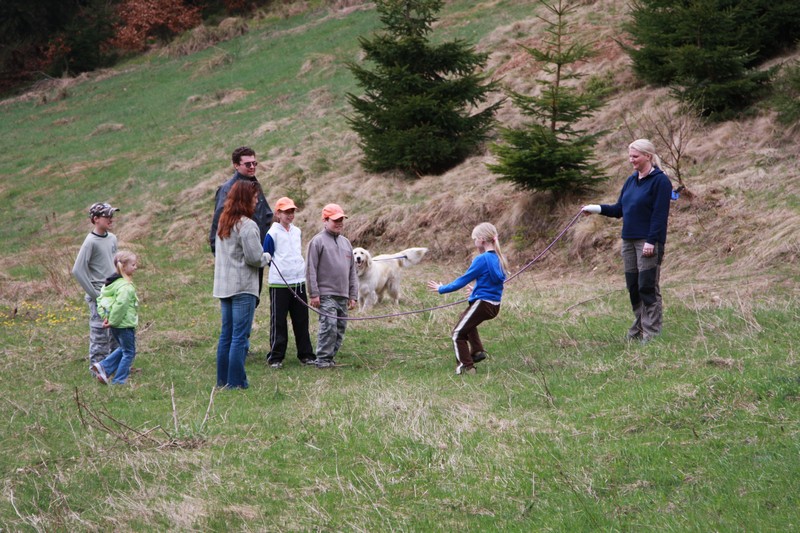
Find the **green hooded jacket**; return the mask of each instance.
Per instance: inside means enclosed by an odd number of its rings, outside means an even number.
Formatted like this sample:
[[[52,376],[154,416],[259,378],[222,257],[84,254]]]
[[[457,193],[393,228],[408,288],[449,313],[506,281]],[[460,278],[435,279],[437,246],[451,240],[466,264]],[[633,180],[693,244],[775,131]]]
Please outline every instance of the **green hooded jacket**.
[[[100,317],[108,320],[109,325],[115,328],[136,328],[138,324],[138,308],[139,304],[134,285],[119,275],[115,275],[109,278],[101,290],[97,302],[97,310]]]

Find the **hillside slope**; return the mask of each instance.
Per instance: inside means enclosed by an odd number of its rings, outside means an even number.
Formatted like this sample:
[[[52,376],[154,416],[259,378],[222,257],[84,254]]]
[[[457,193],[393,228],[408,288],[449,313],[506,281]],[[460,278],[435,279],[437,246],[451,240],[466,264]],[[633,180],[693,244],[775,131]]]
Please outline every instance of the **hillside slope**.
[[[263,163],[259,175],[271,201],[288,193],[306,204],[296,221],[308,235],[316,230],[318,209],[327,202],[338,201],[351,215],[347,232],[355,243],[380,252],[411,246],[429,246],[432,260],[465,259],[471,252],[468,234],[474,224],[489,219],[498,225],[513,263],[520,266],[545,247],[585,202],[612,202],[629,171],[625,149],[632,138],[651,136],[640,117],[672,106],[667,90],[643,86],[633,75],[627,58],[616,43],[627,3],[620,0],[585,2],[575,20],[575,36],[595,40],[598,57],[579,68],[615,87],[612,99],[586,126],[592,130],[609,130],[596,151],[610,178],[594,196],[552,206],[549,196],[518,191],[486,171],[489,152],[474,157],[443,175],[411,180],[396,176],[366,174],[359,166],[358,138],[345,126],[346,91],[359,91],[343,62],[362,58],[355,39],[379,28],[373,5],[356,2],[326,12],[251,22],[248,34],[188,56],[153,55],[120,68],[70,80],[58,80],[0,107],[5,151],[0,156],[0,199],[5,220],[0,235],[6,245],[0,255],[5,288],[25,292],[48,276],[43,259],[58,250],[61,273],[88,228],[84,214],[87,205],[101,198],[123,207],[117,234],[128,245],[166,247],[174,259],[206,257],[205,236],[214,189],[230,174],[228,155],[235,145],[254,145]],[[672,205],[666,271],[667,279],[732,277],[796,271],[800,249],[800,179],[797,162],[797,133],[780,131],[767,111],[738,121],[698,127],[686,149],[685,182],[691,192]],[[515,91],[535,92],[538,67],[518,45],[538,46],[543,25],[534,2],[497,0],[480,3],[449,1],[434,31],[435,39],[467,38],[490,55],[489,72]],[[552,268],[617,272],[618,222],[595,217],[579,222],[546,261]],[[522,118],[509,102],[498,116],[502,124],[519,124]]]

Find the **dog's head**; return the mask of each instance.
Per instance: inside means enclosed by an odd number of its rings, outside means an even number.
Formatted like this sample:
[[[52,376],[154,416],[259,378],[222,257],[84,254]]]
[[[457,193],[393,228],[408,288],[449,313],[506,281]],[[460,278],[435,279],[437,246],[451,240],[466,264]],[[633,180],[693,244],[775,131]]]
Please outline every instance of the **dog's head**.
[[[358,247],[353,250],[353,254],[357,269],[358,274],[360,275],[364,272],[371,266],[372,262],[371,254],[365,248]]]

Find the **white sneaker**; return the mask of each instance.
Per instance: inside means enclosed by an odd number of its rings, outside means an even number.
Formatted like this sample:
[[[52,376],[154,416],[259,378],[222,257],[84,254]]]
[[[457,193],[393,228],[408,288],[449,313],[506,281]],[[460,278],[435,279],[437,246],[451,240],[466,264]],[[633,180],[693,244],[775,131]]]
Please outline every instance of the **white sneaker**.
[[[95,377],[103,384],[108,385],[108,378],[103,367],[99,362],[96,362],[91,365],[91,370]]]

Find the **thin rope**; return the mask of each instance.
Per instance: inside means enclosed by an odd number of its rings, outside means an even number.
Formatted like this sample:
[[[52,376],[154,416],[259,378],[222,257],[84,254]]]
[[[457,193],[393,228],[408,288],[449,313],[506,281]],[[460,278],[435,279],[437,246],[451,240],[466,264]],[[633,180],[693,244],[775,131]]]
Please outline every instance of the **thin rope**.
[[[580,210],[567,225],[545,249],[531,261],[524,266],[516,273],[506,279],[505,283],[507,283],[524,272],[528,269],[551,249],[566,233],[577,221],[582,214],[582,210]]]
[[[291,285],[299,285],[299,283],[289,284],[274,261],[271,261],[270,266],[274,266],[279,276],[296,299],[316,314],[329,318],[348,321],[375,320],[422,313],[450,307],[467,302],[469,298],[464,298],[454,302],[415,310],[379,315],[374,315],[363,317],[337,316],[326,314],[311,306],[298,295]],[[543,251],[530,261],[514,274],[507,278],[503,284],[506,284],[527,270],[544,256],[566,233],[577,221],[583,213],[581,209],[567,225]]]

